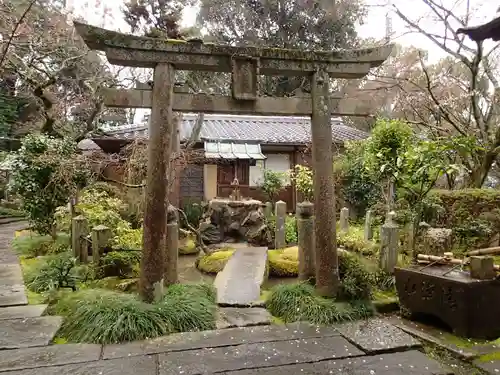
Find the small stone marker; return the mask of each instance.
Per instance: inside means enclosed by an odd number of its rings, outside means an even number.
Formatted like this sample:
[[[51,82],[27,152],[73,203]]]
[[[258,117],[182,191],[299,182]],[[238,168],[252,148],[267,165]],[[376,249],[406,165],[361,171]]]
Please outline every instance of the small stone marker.
[[[285,235],[285,228],[286,206],[286,202],[279,200],[281,201],[276,202],[275,209],[276,222],[275,235],[275,248],[278,249],[284,248],[286,246]]]
[[[266,218],[270,218],[272,215],[272,208],[273,210],[272,202],[266,202],[265,205],[264,210],[264,214]]]
[[[470,259],[470,274],[471,278],[482,280],[488,280],[496,278],[496,272],[494,268],[494,261],[493,257],[489,256],[471,256]]]
[[[93,263],[98,264],[101,256],[105,247],[107,246],[108,242],[111,238],[111,229],[103,225],[98,225],[92,229],[91,237],[92,241],[92,259]]]
[[[393,217],[390,212],[387,218],[386,223],[382,225],[380,234],[380,238],[381,246],[380,250],[379,267],[389,273],[392,273],[394,269],[397,264],[398,259],[399,235],[399,230],[398,225],[393,222]]]
[[[367,241],[369,241],[373,239],[372,217],[372,212],[371,210],[367,210],[365,218],[364,235],[364,239]]]
[[[340,231],[344,232],[348,232],[349,228],[349,210],[347,207],[343,207],[340,212]]]
[[[167,211],[166,243],[165,250],[164,279],[165,286],[169,286],[178,282],[178,250],[179,246],[178,227],[178,216],[177,209],[173,205],[169,204]]]
[[[297,205],[297,218],[298,240],[299,280],[312,280],[315,276],[315,270],[314,237],[314,206],[312,202],[305,201]]]

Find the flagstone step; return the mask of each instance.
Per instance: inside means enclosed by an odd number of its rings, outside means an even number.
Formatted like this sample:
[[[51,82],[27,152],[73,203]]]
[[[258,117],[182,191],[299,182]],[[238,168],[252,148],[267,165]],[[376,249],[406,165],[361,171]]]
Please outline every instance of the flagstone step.
[[[0,320],[0,350],[5,349],[12,349],[33,347],[49,345],[55,336],[63,321],[62,317],[56,316],[44,316],[42,317],[20,319]]]
[[[16,306],[6,307],[0,308],[0,320],[18,319],[29,318],[41,317],[45,312],[48,305],[44,304],[38,305],[32,305]]]

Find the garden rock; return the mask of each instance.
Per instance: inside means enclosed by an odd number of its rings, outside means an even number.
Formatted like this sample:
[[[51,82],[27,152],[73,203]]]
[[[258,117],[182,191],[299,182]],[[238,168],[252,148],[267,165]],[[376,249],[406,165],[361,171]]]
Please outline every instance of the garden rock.
[[[423,234],[422,249],[419,251],[423,254],[442,256],[446,252],[451,251],[452,245],[452,239],[453,232],[451,229],[443,228],[434,228],[430,227]]]
[[[266,223],[264,212],[265,205],[260,201],[256,200],[246,200],[234,201],[227,199],[218,198],[210,201],[199,228],[201,234],[204,241],[209,244],[224,242],[247,242],[250,244],[258,246],[269,246],[272,241],[272,235],[271,230]]]

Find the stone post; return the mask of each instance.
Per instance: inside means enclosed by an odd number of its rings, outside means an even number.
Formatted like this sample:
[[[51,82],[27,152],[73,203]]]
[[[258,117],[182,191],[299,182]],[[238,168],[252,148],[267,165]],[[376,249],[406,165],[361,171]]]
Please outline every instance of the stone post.
[[[488,280],[496,278],[496,272],[494,268],[494,258],[490,256],[470,256],[470,274],[471,278],[481,280]]]
[[[314,247],[314,206],[311,202],[305,201],[297,205],[297,218],[298,238],[298,242],[299,280],[313,280],[315,276]]]
[[[343,207],[340,212],[340,231],[344,232],[348,232],[349,228],[349,210],[347,207]]]
[[[364,237],[365,241],[369,241],[373,239],[372,217],[372,213],[371,210],[367,210],[365,218],[364,233]]]
[[[82,263],[88,263],[88,244],[84,237],[88,234],[87,225],[87,221],[85,217],[81,215],[72,218],[71,236],[73,255],[76,258]]]
[[[164,280],[164,285],[168,287],[178,282],[178,256],[179,240],[178,233],[179,229],[178,224],[178,214],[177,210],[173,205],[169,204],[167,211],[167,223],[166,236],[165,257]]]
[[[172,109],[174,80],[175,73],[173,65],[165,63],[159,63],[155,66],[152,93],[152,106],[149,127],[148,156],[144,222],[144,229],[139,291],[142,301],[151,302],[161,297],[163,285],[164,265],[165,252],[160,250],[165,246],[166,218],[166,208],[168,180],[167,172],[170,159],[171,150],[170,150],[174,124]]]
[[[92,262],[99,265],[100,258],[111,237],[111,229],[103,225],[98,225],[92,229],[91,235],[92,245]]]
[[[332,127],[331,120],[332,104],[329,87],[330,77],[324,70],[319,69],[311,76],[311,93],[312,107],[311,124],[312,146],[314,196],[315,216],[315,249],[316,271],[316,290],[319,295],[327,297],[335,297],[339,284],[336,230],[336,215],[334,186],[332,141]]]
[[[285,229],[286,207],[286,202],[280,200],[280,201],[276,202],[275,207],[275,217],[276,221],[275,226],[276,224],[275,231],[275,248],[278,249],[284,248],[286,246],[285,235]]]
[[[266,218],[270,218],[272,215],[273,206],[272,208],[272,202],[266,202],[265,205],[264,210],[264,214]]]
[[[398,225],[393,222],[392,218],[388,217],[388,220],[382,225],[380,235],[381,248],[380,249],[379,267],[388,273],[392,273],[398,261],[399,245],[399,230]]]

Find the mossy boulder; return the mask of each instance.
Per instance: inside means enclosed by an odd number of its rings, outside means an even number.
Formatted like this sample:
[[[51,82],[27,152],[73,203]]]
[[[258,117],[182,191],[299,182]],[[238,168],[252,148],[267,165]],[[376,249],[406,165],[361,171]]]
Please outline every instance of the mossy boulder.
[[[199,253],[199,249],[196,244],[196,242],[192,236],[188,236],[184,238],[179,240],[179,254],[182,255],[188,255],[197,254]]]
[[[296,246],[283,249],[270,250],[268,251],[269,273],[270,276],[285,277],[294,277],[298,276],[298,247]]]
[[[230,248],[225,248],[201,257],[197,261],[197,268],[201,271],[208,274],[216,274],[221,271],[222,271],[230,257],[234,254],[234,249]]]

